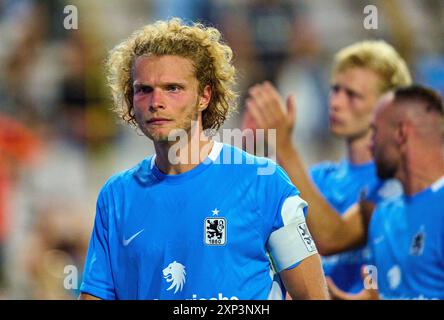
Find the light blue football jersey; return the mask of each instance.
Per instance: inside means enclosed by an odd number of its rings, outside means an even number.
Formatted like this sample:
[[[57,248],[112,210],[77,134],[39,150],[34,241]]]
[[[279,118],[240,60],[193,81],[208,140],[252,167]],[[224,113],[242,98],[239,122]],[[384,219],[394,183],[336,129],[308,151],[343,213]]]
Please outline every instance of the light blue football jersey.
[[[401,193],[402,191],[399,183],[392,181],[387,185],[380,180],[376,174],[376,168],[374,162],[359,165],[355,165],[346,160],[337,163],[325,162],[315,165],[310,168],[310,174],[313,181],[318,189],[329,203],[338,213],[342,215],[354,204],[360,200],[362,196],[366,195],[371,191],[377,194],[377,190],[381,189],[380,198],[390,197]],[[361,266],[367,263],[370,254],[367,245],[363,247],[327,257],[322,257],[324,271],[326,276],[330,276],[338,287],[345,291],[352,293],[357,293],[363,289],[363,282],[361,276]]]
[[[299,192],[282,169],[269,159],[255,157],[231,146],[215,142],[209,157],[190,171],[176,175],[165,175],[156,167],[154,157],[148,157],[133,168],[113,176],[105,184],[99,194],[95,222],[84,269],[84,275],[81,291],[104,299],[279,299],[285,298],[285,291],[273,266],[280,265],[276,270],[294,268],[302,259],[296,259],[292,253],[295,241],[290,237],[300,237],[308,256],[317,252],[305,224],[299,220],[297,232],[280,232],[293,223],[294,217],[300,215],[304,220],[307,203],[298,196]]]
[[[376,267],[378,288],[381,297],[387,299],[444,299],[444,177],[430,187],[412,196],[400,196],[390,200],[380,202],[377,206],[371,219],[370,224],[368,239],[372,254],[372,263]]]

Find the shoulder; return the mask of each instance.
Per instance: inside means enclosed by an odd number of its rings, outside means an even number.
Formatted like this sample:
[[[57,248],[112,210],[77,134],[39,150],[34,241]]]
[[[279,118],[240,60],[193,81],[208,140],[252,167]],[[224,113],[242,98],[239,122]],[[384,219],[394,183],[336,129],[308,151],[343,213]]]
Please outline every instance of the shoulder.
[[[223,143],[222,146],[218,161],[224,164],[246,164],[256,166],[263,165],[274,161],[268,158],[256,156],[245,151],[235,146],[229,144]],[[244,160],[240,163],[239,161],[240,159]]]
[[[343,164],[342,162],[324,161],[310,166],[309,170],[310,174],[318,174],[316,175],[323,174],[327,174],[333,172],[335,172],[341,168]]]
[[[245,171],[245,173],[256,174],[265,176],[274,174],[278,166],[276,162],[268,158],[256,156],[234,146],[226,144],[223,145],[221,152],[216,162],[219,164],[228,165],[234,170],[238,170]]]
[[[442,178],[436,182],[432,184],[431,189],[431,190],[435,196],[435,197],[440,198],[444,197],[444,178]]]
[[[367,189],[367,194],[364,195],[365,199],[371,202],[376,203],[383,202],[390,203],[390,201],[399,198],[403,193],[402,185],[397,179],[381,180],[378,179],[376,183],[368,191]]]
[[[387,213],[390,212],[399,212],[405,205],[405,199],[402,194],[398,194],[381,200],[377,202],[374,211],[372,218],[373,221],[381,221],[385,219],[393,218],[395,215]]]
[[[310,176],[314,181],[314,182],[318,184],[325,180],[330,178],[336,176],[339,171],[344,168],[344,162],[339,162],[326,161],[312,165],[309,169],[308,172]]]
[[[428,211],[428,216],[434,219],[444,221],[443,217],[444,207],[444,183],[440,185],[436,183],[431,186],[430,191],[423,200],[424,206],[424,210]]]
[[[141,161],[137,164],[130,168],[116,173],[110,176],[103,185],[99,193],[99,198],[103,197],[109,194],[117,191],[126,189],[136,182],[136,179],[141,179],[142,174],[148,171],[151,161],[152,156],[149,156]]]
[[[235,170],[239,177],[248,177],[254,179],[260,188],[261,186],[270,188],[271,187],[283,187],[294,188],[293,184],[284,169],[273,160],[269,158],[261,157],[250,154],[236,147],[230,145],[224,144],[220,157],[219,157],[222,164],[226,165],[228,164]]]
[[[277,164],[275,160],[269,158],[257,156],[248,153],[235,147],[231,147],[237,152],[241,152],[247,163],[252,163],[254,168],[258,169],[258,175],[267,178],[281,178],[287,180],[289,180],[288,176],[284,169],[279,165]]]

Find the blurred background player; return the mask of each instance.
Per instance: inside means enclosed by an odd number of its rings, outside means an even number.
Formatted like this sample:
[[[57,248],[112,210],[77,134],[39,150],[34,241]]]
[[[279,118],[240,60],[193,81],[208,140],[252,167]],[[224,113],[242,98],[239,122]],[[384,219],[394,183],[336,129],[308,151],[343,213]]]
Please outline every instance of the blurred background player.
[[[309,214],[307,219],[322,255],[331,255],[332,241],[323,230],[332,227],[321,219],[325,212],[343,214],[360,199],[361,192],[372,189],[380,184],[369,148],[371,134],[370,125],[372,112],[379,97],[395,87],[409,84],[412,80],[406,64],[393,47],[383,41],[362,41],[341,49],[335,56],[329,101],[330,132],[345,141],[347,153],[345,159],[338,163],[324,162],[313,166],[307,171],[300,154],[300,148],[292,143],[292,133],[295,121],[295,106],[293,97],[288,97],[286,107],[276,89],[268,82],[253,86],[249,91],[250,97],[245,101],[247,109],[243,126],[263,129],[276,128],[277,139],[275,148],[278,162],[286,171],[310,204]],[[366,243],[357,243],[358,249],[323,258],[323,266],[326,275],[331,277],[341,290],[352,292],[362,291],[361,266],[367,262],[368,250],[362,246]],[[384,189],[389,193],[396,193],[396,184],[392,183]],[[341,234],[345,241],[349,235]],[[327,234],[336,234],[334,230]],[[394,189],[389,192],[388,188]]]
[[[346,213],[351,219],[341,219],[339,215],[328,212],[323,216],[316,217],[331,225],[333,229],[325,229],[334,244],[339,244],[335,250],[340,251],[353,247],[356,243],[367,241],[371,249],[371,264],[375,269],[367,269],[365,274],[367,283],[371,285],[356,295],[348,294],[338,288],[330,280],[330,288],[335,298],[344,299],[374,299],[378,298],[389,299],[444,299],[444,270],[442,257],[444,233],[444,109],[442,99],[436,92],[424,86],[415,85],[397,89],[382,97],[375,111],[372,123],[372,138],[371,149],[376,164],[378,178],[385,179],[397,178],[401,183],[405,194],[383,200],[378,199],[382,196],[372,189],[362,202],[376,203],[376,209],[369,216],[357,211]],[[356,228],[356,221],[361,221],[360,225],[367,225],[366,219],[370,219],[368,229]],[[341,234],[350,234],[354,236],[344,239]],[[330,230],[338,230],[334,235]]]

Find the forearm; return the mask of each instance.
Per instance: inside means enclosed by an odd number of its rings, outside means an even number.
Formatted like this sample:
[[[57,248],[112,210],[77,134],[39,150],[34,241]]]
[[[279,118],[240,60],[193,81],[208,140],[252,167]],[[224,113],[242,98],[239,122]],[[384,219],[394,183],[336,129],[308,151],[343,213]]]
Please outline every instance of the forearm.
[[[307,221],[317,244],[319,252],[324,255],[331,254],[356,246],[357,240],[362,240],[362,228],[359,222],[360,217],[353,217],[351,222],[343,220],[318,191],[308,175],[305,167],[297,152],[296,148],[291,145],[291,138],[295,116],[295,105],[294,98],[288,96],[286,106],[285,106],[278,92],[269,82],[252,86],[249,91],[250,97],[246,100],[247,114],[249,118],[253,119],[257,128],[270,129],[276,129],[275,139],[268,141],[269,145],[275,149],[278,162],[287,173],[292,181],[300,191],[302,196],[309,203]],[[247,117],[243,120],[248,122]]]
[[[321,265],[320,255],[316,254],[305,259],[296,267],[289,270],[285,270],[280,273],[282,279],[289,294],[292,299],[305,300],[325,300],[329,299],[329,296],[324,274]]]
[[[319,191],[312,181],[308,174],[304,164],[301,159],[296,148],[289,143],[284,147],[278,148],[277,159],[279,164],[282,166],[301,193],[302,198],[309,203],[307,218],[307,223],[321,255],[329,255],[344,251],[355,247],[362,243],[363,234],[356,217],[345,221],[326,200]]]

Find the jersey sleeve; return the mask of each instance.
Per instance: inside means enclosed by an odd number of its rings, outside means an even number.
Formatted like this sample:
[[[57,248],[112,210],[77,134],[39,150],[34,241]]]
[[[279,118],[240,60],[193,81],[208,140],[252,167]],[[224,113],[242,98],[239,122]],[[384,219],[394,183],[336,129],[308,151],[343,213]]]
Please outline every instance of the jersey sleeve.
[[[267,248],[270,253],[275,269],[279,272],[284,270],[293,268],[306,258],[317,253],[317,249],[306,224],[305,218],[307,207],[307,202],[300,197],[299,192],[291,182],[284,170],[278,166],[276,172],[270,179],[267,192],[272,197],[268,197],[267,201],[272,219],[271,225],[272,225],[267,243]]]
[[[335,163],[329,162],[322,162],[314,165],[309,168],[308,172],[311,179],[318,188],[322,189],[322,188],[325,183],[324,183],[328,178],[330,173],[335,170],[337,165]]]
[[[110,254],[108,238],[108,232],[109,228],[108,217],[103,201],[102,192],[98,199],[94,226],[89,245],[84,268],[83,281],[80,290],[82,293],[86,293],[102,299],[111,300],[116,299],[112,274],[110,258]]]

